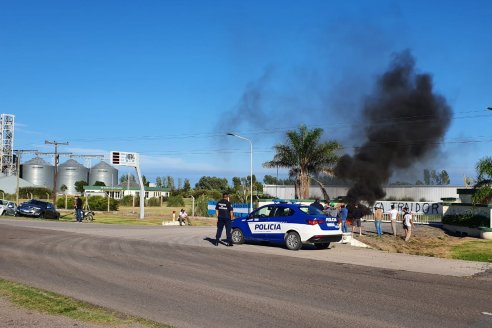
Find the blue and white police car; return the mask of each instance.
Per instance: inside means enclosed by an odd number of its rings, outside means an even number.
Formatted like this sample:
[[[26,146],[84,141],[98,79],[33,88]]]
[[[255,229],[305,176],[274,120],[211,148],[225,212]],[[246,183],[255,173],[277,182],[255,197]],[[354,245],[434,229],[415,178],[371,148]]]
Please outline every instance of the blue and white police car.
[[[319,249],[324,249],[328,248],[331,242],[339,242],[342,238],[342,233],[341,228],[336,217],[331,217],[313,206],[283,202],[280,201],[260,207],[244,218],[238,218],[232,221],[232,239],[235,244],[242,244],[248,241],[264,241],[284,244],[290,250],[299,250],[303,244],[312,244]]]

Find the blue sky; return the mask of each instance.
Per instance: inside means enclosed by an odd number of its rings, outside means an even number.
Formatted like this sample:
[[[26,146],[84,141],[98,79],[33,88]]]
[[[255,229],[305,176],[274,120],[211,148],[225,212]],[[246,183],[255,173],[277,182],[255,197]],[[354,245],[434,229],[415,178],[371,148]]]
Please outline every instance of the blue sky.
[[[285,132],[304,124],[325,129],[325,138],[339,140],[348,151],[362,141],[351,138],[364,97],[371,93],[376,79],[388,67],[392,54],[409,49],[415,58],[417,71],[432,74],[435,91],[445,97],[453,111],[453,120],[436,155],[415,164],[415,168],[396,173],[395,179],[414,181],[421,178],[422,167],[449,171],[452,184],[462,184],[464,175],[475,176],[474,164],[492,151],[492,112],[485,109],[492,105],[492,30],[490,1],[212,1],[132,1],[116,0],[14,1],[0,0],[0,112],[16,115],[14,148],[52,151],[54,146],[44,145],[44,140],[69,141],[69,146],[60,146],[60,150],[77,154],[108,154],[113,150],[141,153],[142,172],[152,182],[156,176],[172,175],[175,179],[188,177],[193,184],[202,176],[232,177],[249,175],[249,143],[225,134],[229,131],[252,139],[254,151],[254,172],[260,180],[265,174],[276,175],[276,170],[266,169],[260,164],[273,158],[273,144],[284,142]],[[280,170],[279,177],[286,178],[286,171]]]

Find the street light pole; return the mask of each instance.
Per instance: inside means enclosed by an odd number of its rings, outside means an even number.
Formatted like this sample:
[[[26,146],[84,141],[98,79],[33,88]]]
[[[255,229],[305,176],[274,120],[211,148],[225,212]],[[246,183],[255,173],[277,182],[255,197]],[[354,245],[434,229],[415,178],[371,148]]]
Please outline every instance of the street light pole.
[[[253,150],[252,141],[249,139],[245,137],[232,133],[228,133],[226,134],[232,136],[248,141],[250,144],[250,210],[250,214],[253,210]]]

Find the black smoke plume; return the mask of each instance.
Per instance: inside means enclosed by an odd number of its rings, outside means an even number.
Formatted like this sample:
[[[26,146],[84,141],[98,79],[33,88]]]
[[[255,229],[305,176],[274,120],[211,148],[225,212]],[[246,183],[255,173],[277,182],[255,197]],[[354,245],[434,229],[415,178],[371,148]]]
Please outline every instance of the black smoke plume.
[[[351,181],[352,185],[347,194],[348,202],[367,201],[370,205],[386,196],[382,186],[387,183],[395,169],[408,168],[431,153],[434,149],[438,148],[441,140],[450,124],[452,112],[443,96],[433,93],[432,77],[428,74],[418,74],[415,70],[415,61],[409,50],[395,55],[388,71],[378,78],[374,94],[367,99],[362,112],[363,118],[360,128],[364,131],[365,139],[364,145],[356,149],[353,156],[346,155],[342,156],[335,169],[335,174],[338,178]]]

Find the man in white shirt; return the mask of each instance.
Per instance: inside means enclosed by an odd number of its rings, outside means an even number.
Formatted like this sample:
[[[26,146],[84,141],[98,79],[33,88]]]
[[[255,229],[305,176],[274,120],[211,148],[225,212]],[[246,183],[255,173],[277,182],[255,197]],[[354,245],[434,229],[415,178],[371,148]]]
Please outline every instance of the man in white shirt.
[[[403,210],[404,211],[403,218],[403,226],[405,234],[405,241],[408,242],[411,236],[412,230],[412,229],[414,226],[412,216],[407,207],[404,207]]]
[[[399,210],[396,210],[394,205],[391,205],[391,210],[389,211],[391,224],[391,225],[394,237],[395,236],[397,235],[397,231],[396,222],[400,215],[398,211]]]

